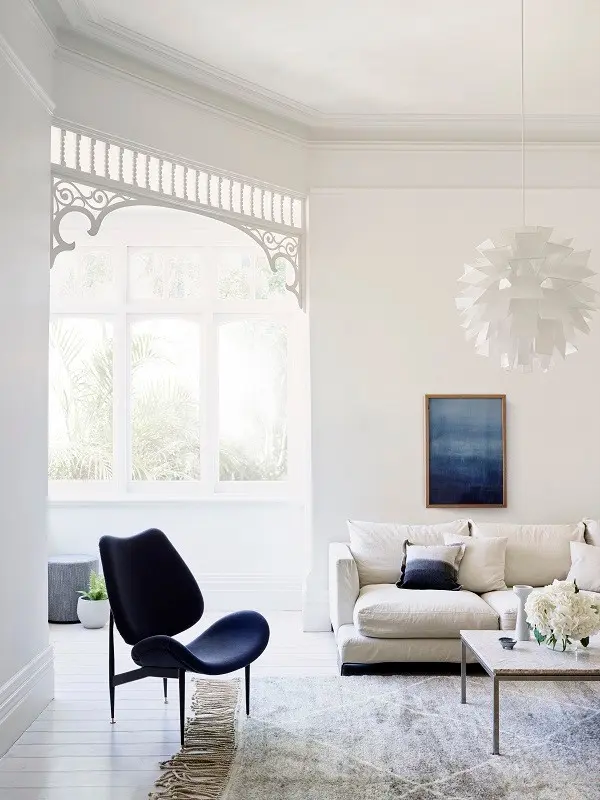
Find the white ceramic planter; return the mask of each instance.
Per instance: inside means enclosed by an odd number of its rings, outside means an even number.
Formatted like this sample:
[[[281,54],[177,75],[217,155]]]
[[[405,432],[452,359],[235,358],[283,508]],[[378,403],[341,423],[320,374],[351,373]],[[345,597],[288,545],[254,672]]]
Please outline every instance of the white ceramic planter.
[[[102,628],[107,624],[109,617],[110,609],[108,600],[102,600],[94,601],[85,599],[80,596],[77,606],[77,610],[78,618],[85,628]]]

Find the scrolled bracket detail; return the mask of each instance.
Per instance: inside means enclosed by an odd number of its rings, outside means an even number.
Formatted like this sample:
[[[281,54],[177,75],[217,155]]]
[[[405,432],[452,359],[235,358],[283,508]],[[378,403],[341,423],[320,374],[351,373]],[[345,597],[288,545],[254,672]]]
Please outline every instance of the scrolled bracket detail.
[[[52,187],[52,194],[53,210],[51,230],[52,234],[51,268],[60,253],[75,250],[75,242],[67,242],[61,234],[60,227],[63,220],[69,213],[80,213],[89,220],[88,234],[93,237],[97,234],[105,217],[111,212],[121,208],[139,205],[147,205],[149,201],[143,201],[123,192],[85,185],[61,178],[54,177]]]
[[[301,308],[303,304],[302,291],[302,279],[300,263],[300,255],[301,241],[300,237],[287,233],[283,233],[257,227],[243,225],[239,227],[255,240],[266,253],[271,270],[275,273],[277,269],[277,262],[283,260],[293,268],[293,281],[286,284],[287,290],[294,294]]]
[[[94,237],[99,231],[105,217],[113,211],[128,207],[149,205],[166,207],[181,208],[181,204],[163,199],[157,200],[136,196],[120,190],[88,185],[58,176],[54,176],[52,186],[53,213],[51,227],[52,239],[51,268],[60,253],[75,250],[75,241],[67,242],[60,231],[62,220],[70,213],[81,213],[89,222],[87,234]],[[293,277],[291,282],[286,282],[286,288],[295,296],[299,306],[303,308],[303,285],[301,263],[302,236],[287,232],[280,232],[265,228],[242,224],[221,214],[193,208],[185,208],[184,210],[218,219],[239,229],[252,238],[266,254],[271,269],[275,274],[282,260],[291,267]]]

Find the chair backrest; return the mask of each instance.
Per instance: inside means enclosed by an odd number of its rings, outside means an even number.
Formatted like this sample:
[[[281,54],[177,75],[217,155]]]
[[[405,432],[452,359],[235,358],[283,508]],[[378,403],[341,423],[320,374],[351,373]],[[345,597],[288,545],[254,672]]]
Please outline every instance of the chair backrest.
[[[202,594],[191,572],[177,551],[163,532],[157,529],[151,529],[127,538],[103,536],[98,544],[111,608],[118,631],[128,644],[134,645],[148,636],[159,635],[173,636],[194,625],[203,616],[204,604]]]

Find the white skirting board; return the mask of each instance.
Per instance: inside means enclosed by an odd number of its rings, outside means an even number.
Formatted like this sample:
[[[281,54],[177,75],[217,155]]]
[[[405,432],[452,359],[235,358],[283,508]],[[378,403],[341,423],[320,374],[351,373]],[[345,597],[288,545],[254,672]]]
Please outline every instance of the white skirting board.
[[[54,680],[53,649],[49,646],[36,656],[8,681],[0,687],[0,756],[4,754],[52,700],[54,693]]]

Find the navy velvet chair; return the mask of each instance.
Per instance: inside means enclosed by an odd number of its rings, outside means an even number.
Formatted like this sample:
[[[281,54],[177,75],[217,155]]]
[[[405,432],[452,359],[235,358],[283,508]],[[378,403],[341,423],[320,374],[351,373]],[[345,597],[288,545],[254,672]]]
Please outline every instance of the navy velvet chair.
[[[148,677],[163,677],[165,703],[167,699],[167,678],[176,678],[179,682],[181,744],[184,745],[185,703],[185,672],[209,675],[220,675],[245,667],[245,697],[247,715],[250,707],[250,664],[262,654],[269,640],[269,626],[264,617],[253,611],[241,611],[224,616],[186,646],[173,638],[199,621],[205,608],[202,594],[190,570],[164,533],[156,528],[127,538],[104,536],[100,539],[99,547],[111,610],[109,629],[109,684],[111,723],[115,722],[115,686]],[[115,624],[124,641],[132,647],[132,659],[140,668],[115,675],[114,630]]]

